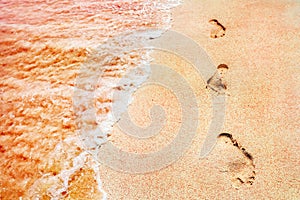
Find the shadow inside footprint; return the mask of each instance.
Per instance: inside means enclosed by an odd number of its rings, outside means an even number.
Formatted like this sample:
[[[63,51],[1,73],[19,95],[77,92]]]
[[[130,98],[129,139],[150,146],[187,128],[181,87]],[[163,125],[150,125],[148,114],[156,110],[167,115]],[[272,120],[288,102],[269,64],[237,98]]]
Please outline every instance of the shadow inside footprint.
[[[237,189],[244,185],[252,185],[254,182],[256,173],[255,172],[255,166],[253,162],[253,158],[251,154],[247,152],[245,148],[244,148],[233,138],[231,134],[227,133],[223,133],[218,136],[220,142],[224,144],[224,154],[227,153],[225,156],[229,159],[228,160],[225,167],[222,171],[229,175],[231,183],[232,186]]]
[[[213,25],[213,28],[211,30],[210,37],[213,38],[219,38],[225,36],[225,32],[226,28],[220,23],[219,24],[218,20],[214,19],[210,19],[212,20],[209,20],[209,23]]]

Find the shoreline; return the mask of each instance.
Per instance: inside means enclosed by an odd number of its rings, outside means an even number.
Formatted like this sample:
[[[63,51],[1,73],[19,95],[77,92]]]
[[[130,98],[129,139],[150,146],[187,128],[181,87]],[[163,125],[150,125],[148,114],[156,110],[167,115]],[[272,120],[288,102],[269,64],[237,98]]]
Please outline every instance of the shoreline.
[[[230,199],[300,199],[299,154],[299,93],[297,89],[299,81],[300,11],[300,3],[293,1],[226,1],[220,0],[210,1],[188,0],[171,10],[173,18],[167,18],[170,5],[159,10],[156,5],[162,6],[167,4],[147,1],[121,2],[116,1],[83,3],[78,1],[32,3],[27,1],[21,3],[7,2],[2,6],[1,59],[1,126],[0,149],[3,160],[1,165],[0,198],[16,199],[20,198],[63,199]],[[108,113],[113,85],[100,81],[96,87],[109,89],[95,97],[95,103],[86,99],[94,97],[90,92],[78,109],[74,109],[74,87],[90,89],[92,79],[84,80],[82,85],[77,83],[75,79],[87,57],[95,52],[104,37],[116,39],[116,44],[127,46],[126,41],[117,40],[115,36],[132,29],[155,27],[166,27],[167,23],[172,23],[170,30],[184,35],[205,50],[215,66],[221,63],[228,64],[228,90],[231,94],[226,100],[225,121],[215,147],[207,157],[200,159],[199,155],[213,117],[212,97],[205,88],[207,80],[201,76],[191,61],[182,57],[180,53],[196,54],[188,58],[202,58],[188,43],[183,49],[168,51],[156,49],[152,52],[153,66],[159,64],[159,68],[153,68],[152,84],[140,87],[134,93],[134,97],[128,108],[129,122],[122,118],[123,126],[116,123],[109,135],[90,134],[91,138],[87,138],[91,148],[97,148],[108,136],[113,145],[145,162],[136,162],[121,156],[118,164],[133,169],[141,165],[139,174],[120,172],[100,163],[85,151],[79,137],[76,118],[81,111],[97,108],[97,114],[104,115]],[[136,52],[123,56],[108,45],[108,56],[104,76],[111,79],[120,78],[127,68],[137,66],[143,52]],[[138,85],[144,71],[138,68],[124,85],[130,87]],[[93,69],[104,63],[100,53],[94,56],[95,65],[87,73],[89,78],[94,77]],[[224,27],[220,34],[215,25],[208,22],[216,18]],[[95,117],[85,119],[89,128],[97,125]],[[151,160],[146,160],[148,154],[164,152]],[[169,150],[163,148],[174,143],[178,145]],[[179,42],[170,37],[168,45]],[[109,122],[103,125],[109,131],[112,126]],[[215,38],[210,37],[212,32],[216,35],[222,35]],[[126,133],[126,128],[136,131]],[[116,155],[106,154],[109,159]]]
[[[1,45],[1,95],[1,150],[4,160],[1,165],[3,177],[0,190],[0,198],[17,199],[17,198],[68,199],[89,198],[94,199],[105,198],[97,170],[97,164],[90,160],[91,156],[84,152],[83,146],[77,137],[78,125],[76,123],[77,111],[84,111],[89,109],[87,103],[75,110],[73,94],[75,86],[89,90],[89,80],[81,79],[82,83],[77,83],[75,78],[79,74],[83,64],[87,64],[89,55],[107,39],[114,38],[119,34],[133,30],[153,27],[164,28],[169,22],[167,7],[166,2],[160,3],[153,1],[139,1],[129,2],[107,1],[100,2],[90,1],[84,3],[76,1],[52,2],[40,1],[36,3],[26,1],[14,2],[2,2],[1,7],[1,36],[2,40]],[[103,76],[114,78],[120,77],[124,69],[119,65],[125,65],[129,68],[138,64],[140,53],[136,52],[121,58],[117,51],[113,53],[114,48],[108,48],[107,53],[112,53],[111,57],[107,56],[108,66]],[[109,94],[96,97],[98,115],[107,114],[108,105],[100,105],[111,100]],[[90,142],[98,144],[102,142],[102,135],[93,134]],[[93,66],[87,71],[88,78],[92,78],[94,74],[90,72],[98,66]],[[109,83],[105,82],[103,88],[113,89]],[[129,80],[135,83],[140,80]],[[100,59],[98,65],[104,61]],[[126,46],[125,41],[120,42]],[[91,125],[95,124],[94,118]],[[87,123],[91,122],[88,118]]]

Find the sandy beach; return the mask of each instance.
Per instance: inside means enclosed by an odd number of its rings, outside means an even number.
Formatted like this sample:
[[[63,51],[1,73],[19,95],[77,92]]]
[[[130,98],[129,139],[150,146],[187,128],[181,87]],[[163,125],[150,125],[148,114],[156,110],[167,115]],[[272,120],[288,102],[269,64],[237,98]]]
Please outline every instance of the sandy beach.
[[[42,22],[35,16],[28,15],[28,21],[21,26],[17,13],[8,15],[7,19],[1,18],[1,74],[0,86],[1,114],[0,157],[3,161],[0,165],[0,199],[156,199],[229,199],[258,199],[293,200],[300,199],[300,128],[299,124],[300,70],[300,3],[296,1],[267,1],[184,0],[181,4],[171,9],[171,22],[168,21],[168,9],[155,10],[156,3],[136,1],[124,4],[113,2],[100,6],[103,14],[97,14],[96,1],[83,6],[78,0],[76,5],[67,2],[53,6],[53,10],[47,11]],[[134,92],[132,101],[128,107],[130,123],[121,118],[119,122],[106,125],[111,132],[103,135],[93,135],[92,141],[82,142],[78,134],[81,124],[76,121],[81,110],[86,111],[91,106],[74,108],[74,88],[82,86],[76,82],[83,64],[104,62],[96,51],[106,36],[111,39],[119,33],[128,32],[129,27],[168,29],[165,35],[178,33],[183,41],[190,41],[202,50],[201,55],[189,46],[168,52],[158,48],[151,51],[152,65],[167,66],[170,71],[165,68],[152,68],[152,73],[157,72],[153,79],[153,84],[143,85]],[[220,64],[225,64],[229,67],[226,79],[230,96],[226,96],[224,117],[217,141],[212,151],[205,158],[200,158],[200,152],[209,132],[214,110],[212,95],[206,87],[208,78],[201,75],[192,61],[185,59],[181,55],[192,52],[192,59],[208,57],[214,69]],[[124,65],[132,69],[139,63],[143,53],[124,54],[123,58],[110,51],[113,60],[108,61],[97,87],[112,88],[105,80],[121,78],[125,70],[117,64]],[[99,95],[92,103],[101,119],[110,111],[105,105],[114,101],[108,96]],[[154,129],[156,133],[142,139],[133,137],[123,132],[133,123],[138,133],[145,134],[148,126]],[[114,154],[106,154],[106,162],[100,153],[109,144],[126,153],[123,158]],[[126,161],[127,155],[135,155],[142,161],[152,153],[159,153],[149,163],[141,162],[140,169],[134,160]],[[87,120],[91,132],[96,127],[97,119]],[[168,152],[164,147],[178,141],[178,146]],[[164,116],[157,110],[151,114],[150,108],[161,105]],[[155,79],[159,77],[174,88],[168,88]],[[145,72],[139,67],[135,73],[143,77]],[[120,159],[115,168],[107,162]],[[11,13],[3,1],[1,10]],[[213,19],[217,20],[222,26],[209,23]],[[150,124],[154,121],[161,125],[161,129]],[[87,153],[86,148],[96,154],[96,158]],[[56,8],[69,8],[53,14]],[[77,23],[72,23],[69,17],[79,15],[74,19]],[[184,134],[176,141],[179,131]],[[41,25],[54,22],[46,28]],[[110,94],[104,88],[101,94]],[[51,14],[60,20],[55,21]],[[113,89],[122,91],[119,86]],[[74,14],[67,9],[74,9]],[[126,170],[121,172],[118,167]],[[93,74],[92,70],[86,74]]]
[[[243,155],[242,150],[238,148],[227,138],[219,138],[217,145],[210,155],[203,159],[199,159],[200,150],[205,138],[211,116],[212,109],[209,95],[205,88],[205,82],[198,76],[193,76],[193,67],[174,54],[158,52],[155,58],[157,62],[173,68],[186,79],[196,94],[199,110],[199,127],[190,147],[183,157],[171,165],[161,170],[145,174],[133,175],[115,171],[104,166],[100,167],[104,190],[108,192],[108,197],[112,199],[296,199],[300,198],[299,166],[299,127],[297,110],[299,110],[299,92],[296,88],[299,84],[299,55],[299,16],[295,11],[299,4],[290,2],[278,1],[249,2],[243,1],[188,1],[172,10],[172,29],[193,39],[207,52],[215,65],[225,62],[229,67],[228,75],[230,96],[226,99],[226,116],[222,132],[230,133],[237,142],[250,153],[253,158],[253,163]],[[143,89],[136,94],[136,102],[130,106],[132,120],[140,126],[147,126],[150,122],[149,116],[142,105],[147,105],[155,103],[164,105],[171,115],[166,124],[166,131],[170,133],[178,131],[180,110],[175,109],[172,96],[158,100],[156,96],[168,96],[164,88],[159,89],[156,85],[154,89]],[[168,144],[169,140],[162,137],[169,134],[163,131],[154,139],[144,143],[132,140],[116,130],[113,140],[120,148],[135,152],[156,151],[164,144]],[[224,37],[214,39],[209,37],[210,31],[213,27],[207,22],[211,19],[218,19],[227,29]],[[253,184],[246,182],[253,179]]]

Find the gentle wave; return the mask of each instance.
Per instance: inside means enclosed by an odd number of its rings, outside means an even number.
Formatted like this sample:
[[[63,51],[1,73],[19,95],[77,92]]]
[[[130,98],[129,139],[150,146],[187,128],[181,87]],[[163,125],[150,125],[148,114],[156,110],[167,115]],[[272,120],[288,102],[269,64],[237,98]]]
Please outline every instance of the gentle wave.
[[[107,141],[107,136],[116,120],[111,111],[114,90],[121,90],[130,95],[145,81],[150,71],[147,67],[149,57],[146,51],[126,51],[126,46],[130,47],[132,43],[140,43],[142,48],[144,36],[124,39],[124,35],[143,30],[154,29],[165,30],[169,28],[171,24],[170,9],[180,4],[178,0],[150,1],[143,0],[125,1],[91,1],[68,0],[64,1],[44,0],[31,1],[25,0],[11,1],[5,0],[0,2],[0,22],[1,92],[1,121],[2,135],[5,139],[7,148],[3,152],[6,156],[1,167],[3,174],[2,195],[7,199],[25,198],[35,199],[52,198],[50,199],[77,198],[84,197],[94,199],[106,199],[107,195],[103,189],[97,162],[86,152],[84,148],[92,149]],[[77,74],[86,75],[88,81],[93,75],[93,68],[101,75],[92,94],[95,101],[90,105],[81,104],[79,110],[73,107],[74,88],[87,86],[84,81],[78,82]],[[91,136],[91,143],[82,143],[78,137],[78,127],[83,125],[79,123],[93,124],[100,129],[103,137],[98,137],[100,132],[92,132],[96,127],[89,127],[85,134]],[[76,117],[81,116],[84,111],[88,110],[89,106],[94,108],[98,116],[90,123],[89,119],[76,123]],[[86,192],[83,188],[84,178],[91,176],[97,184],[91,185]],[[117,84],[127,75],[127,86]],[[97,62],[92,62],[92,58],[96,58]],[[86,68],[90,63],[92,67]],[[162,33],[158,32],[155,37]],[[87,69],[82,73],[82,69]]]

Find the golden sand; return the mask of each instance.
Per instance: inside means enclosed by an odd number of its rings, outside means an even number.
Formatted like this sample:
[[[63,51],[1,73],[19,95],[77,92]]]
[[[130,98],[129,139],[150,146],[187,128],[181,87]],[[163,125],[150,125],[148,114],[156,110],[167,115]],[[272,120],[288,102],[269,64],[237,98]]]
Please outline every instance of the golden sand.
[[[168,65],[184,77],[194,91],[199,107],[199,126],[191,146],[181,159],[158,171],[142,174],[131,174],[115,171],[105,165],[99,165],[99,175],[91,166],[92,158],[86,155],[75,134],[76,126],[72,102],[73,88],[80,65],[86,61],[90,51],[78,41],[85,40],[89,47],[97,46],[102,36],[97,36],[96,40],[90,40],[98,31],[90,30],[83,34],[74,32],[86,23],[107,23],[109,34],[125,30],[131,23],[125,20],[121,25],[113,23],[112,17],[105,20],[102,16],[98,18],[84,16],[81,24],[73,26],[71,22],[66,24],[66,31],[59,35],[64,28],[57,30],[38,29],[40,34],[25,27],[11,29],[4,26],[1,31],[0,76],[1,105],[0,170],[0,199],[50,199],[56,191],[59,199],[101,199],[107,193],[107,199],[300,199],[299,155],[299,63],[300,29],[299,4],[291,1],[209,1],[188,0],[172,10],[172,29],[193,39],[206,51],[216,65],[224,63],[229,66],[229,91],[231,95],[226,102],[226,119],[222,132],[230,133],[238,146],[228,138],[219,138],[215,148],[207,158],[200,159],[199,154],[209,126],[212,111],[210,95],[205,88],[205,81],[198,77],[190,64],[173,54],[154,52],[153,56],[158,62]],[[113,130],[111,140],[115,145],[126,151],[141,153],[157,151],[174,138],[181,122],[181,110],[175,96],[165,88],[157,86],[144,87],[135,93],[135,100],[129,107],[129,113],[136,124],[146,128],[151,119],[146,108],[156,104],[162,105],[166,111],[166,125],[159,134],[147,141],[134,140],[121,132],[116,126]],[[208,21],[215,18],[226,27],[225,36],[218,38],[210,38],[212,26]],[[149,19],[146,15],[135,22],[137,26],[161,27],[155,23],[159,17],[154,14]],[[82,158],[88,160],[74,168],[74,157]],[[253,160],[246,157],[243,148],[252,155]],[[30,24],[41,23],[36,21],[29,17]],[[67,179],[60,178],[63,173],[68,174]],[[101,176],[102,188],[96,178]],[[29,44],[23,41],[27,37],[31,39]],[[63,190],[66,179],[68,188]]]
[[[211,115],[211,110],[209,94],[205,89],[205,82],[198,77],[194,77],[187,72],[191,67],[172,54],[166,55],[159,52],[158,61],[175,69],[185,77],[195,92],[199,105],[199,128],[191,146],[185,155],[175,163],[161,170],[151,173],[135,175],[117,172],[105,166],[100,167],[104,188],[111,199],[300,199],[299,154],[299,93],[297,89],[299,85],[299,57],[300,33],[299,26],[300,18],[296,11],[292,13],[291,9],[299,8],[299,3],[276,1],[249,2],[243,1],[203,1],[189,0],[173,10],[173,25],[171,29],[177,31],[190,37],[205,49],[216,65],[224,63],[229,66],[228,76],[230,97],[226,100],[226,118],[222,132],[229,132],[241,147],[237,148],[232,142],[220,139],[212,153],[204,159],[199,159],[200,149],[206,135]],[[128,108],[136,112],[131,112],[132,118],[137,124],[147,126],[149,118],[138,105],[145,105],[152,97],[164,94],[164,88],[156,89],[142,90],[143,94],[137,94],[136,101]],[[171,96],[170,100],[163,98],[161,103],[179,114],[172,114],[167,124],[173,124],[166,134],[173,138],[172,133],[177,132],[179,124],[176,118],[180,114]],[[226,36],[219,38],[210,38],[210,31],[213,27],[209,23],[209,19],[218,19],[226,28]],[[124,149],[135,147],[135,152],[143,152],[145,145],[140,146],[139,141],[122,139],[123,144],[115,143]],[[157,138],[155,144],[151,139],[148,144],[154,152],[161,146],[168,144],[169,139],[161,140]],[[252,155],[253,161],[246,157],[243,153],[244,149]]]

